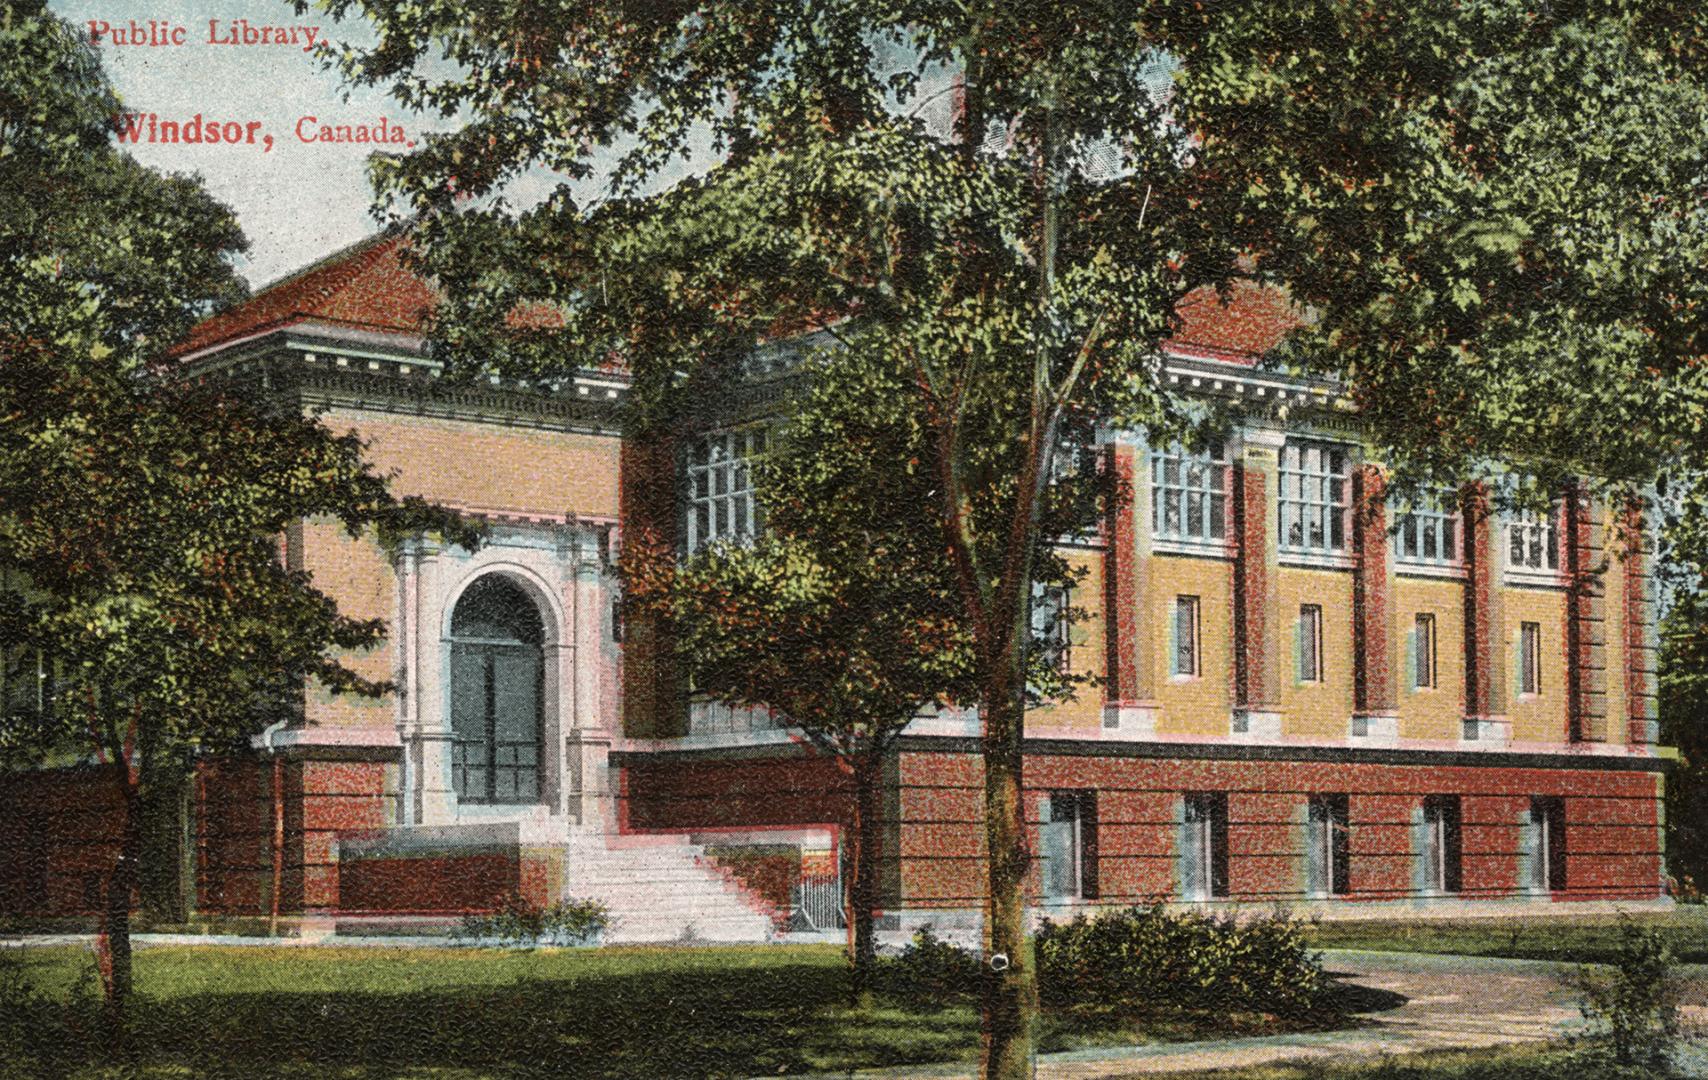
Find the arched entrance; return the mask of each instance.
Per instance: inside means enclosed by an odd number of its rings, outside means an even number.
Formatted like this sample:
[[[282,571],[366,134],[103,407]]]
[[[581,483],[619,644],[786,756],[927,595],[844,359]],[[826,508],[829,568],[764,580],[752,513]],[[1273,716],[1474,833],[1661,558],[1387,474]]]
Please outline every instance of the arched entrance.
[[[470,585],[457,602],[451,622],[451,676],[452,780],[460,804],[530,804],[540,802],[543,712],[543,622],[538,608],[522,588],[500,574],[487,574]]]

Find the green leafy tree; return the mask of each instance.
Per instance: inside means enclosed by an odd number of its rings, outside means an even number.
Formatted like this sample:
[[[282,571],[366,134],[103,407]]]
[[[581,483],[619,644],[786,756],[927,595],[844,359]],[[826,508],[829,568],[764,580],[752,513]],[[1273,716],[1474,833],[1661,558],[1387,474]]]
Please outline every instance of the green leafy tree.
[[[626,608],[669,627],[668,641],[699,692],[730,703],[775,709],[818,752],[835,761],[852,786],[849,871],[843,880],[854,997],[867,992],[875,957],[873,922],[880,895],[879,868],[884,764],[897,736],[924,710],[974,705],[980,692],[970,635],[963,624],[952,569],[943,557],[945,537],[930,494],[935,481],[919,429],[910,423],[906,369],[886,369],[839,348],[813,353],[792,373],[797,385],[764,458],[753,468],[765,515],[764,529],[751,543],[719,543],[683,562],[672,544],[643,544],[624,566]],[[1033,649],[1028,689],[1037,700],[1058,699],[1077,685],[1047,649]],[[1038,581],[1067,587],[1076,576],[1057,554],[1047,548],[1038,555]],[[1062,500],[1052,504],[1056,536],[1066,532],[1086,507]],[[1077,613],[1069,608],[1051,614],[1065,625]],[[1037,627],[1046,636],[1060,628]]]
[[[1166,34],[1185,50],[1175,105],[1203,135],[1194,151],[1204,165],[1247,194],[1243,208],[1262,272],[1282,284],[1314,317],[1288,344],[1288,360],[1345,379],[1373,436],[1406,473],[1456,479],[1522,460],[1554,491],[1566,476],[1585,475],[1613,498],[1635,493],[1686,458],[1700,462],[1708,407],[1708,271],[1708,19],[1700,5],[1644,0],[1551,4],[1442,0],[1396,5],[1341,0],[1244,4],[1238,16],[1178,6]],[[1222,62],[1191,62],[1207,46]]]
[[[1314,316],[1283,350],[1289,363],[1341,377],[1404,483],[1498,477],[1506,462],[1521,462],[1534,483],[1502,491],[1539,509],[1571,479],[1615,505],[1645,505],[1649,539],[1660,538],[1667,607],[1660,658],[1663,741],[1679,746],[1685,761],[1668,776],[1669,857],[1675,873],[1703,880],[1708,850],[1700,824],[1708,792],[1705,671],[1708,613],[1702,596],[1708,488],[1700,479],[1708,443],[1708,163],[1708,18],[1701,5],[1654,0],[1535,4],[1488,0],[1391,4],[1286,1],[1243,6],[1238,19],[1181,7],[1170,18],[1175,41],[1219,41],[1225,62],[1184,66],[1176,104],[1204,135],[1197,149],[1203,163],[1249,196],[1242,210],[1262,267]]]
[[[419,219],[417,252],[448,294],[434,333],[454,356],[536,377],[615,354],[633,371],[637,413],[658,426],[730,379],[760,341],[819,326],[855,355],[902,369],[980,691],[988,862],[985,944],[983,994],[984,1072],[1007,1077],[1030,1073],[1037,988],[1023,921],[1020,793],[1030,600],[1041,531],[1058,453],[1092,417],[1168,435],[1181,411],[1154,378],[1156,352],[1188,290],[1254,273],[1284,284],[1314,320],[1292,352],[1297,362],[1340,373],[1405,472],[1435,474],[1521,448],[1546,482],[1569,467],[1630,484],[1691,436],[1700,366],[1688,363],[1702,261],[1697,257],[1699,11],[1670,3],[1522,5],[1508,0],[1382,5],[1366,0],[1238,5],[878,2],[618,4],[574,9],[520,3],[403,5],[371,0],[329,0],[327,11],[372,20],[379,44],[336,57],[347,78],[468,122],[375,167],[381,198]],[[583,206],[570,182],[525,208],[506,201],[532,169],[583,182],[604,169],[610,196]],[[954,123],[933,128],[921,116],[945,96],[956,102]],[[517,304],[550,307],[562,318],[518,326]]]
[[[1661,488],[1661,502],[1672,510],[1664,530],[1664,547],[1658,576],[1664,614],[1660,627],[1660,707],[1663,743],[1677,748],[1679,761],[1667,778],[1666,851],[1669,873],[1681,898],[1701,900],[1708,883],[1708,489],[1708,478],[1699,473],[1671,477]]]
[[[9,695],[0,726],[0,764],[93,758],[119,811],[119,850],[105,877],[101,971],[117,1034],[131,989],[130,908],[141,878],[143,802],[159,776],[194,751],[238,749],[268,723],[298,715],[306,681],[369,695],[386,689],[340,664],[337,652],[370,647],[383,637],[383,624],[344,618],[304,573],[281,565],[278,539],[291,523],[314,517],[339,521],[354,535],[433,529],[475,543],[455,518],[413,500],[398,502],[363,460],[361,444],[301,414],[172,377],[163,352],[211,307],[243,294],[228,261],[244,244],[230,213],[191,179],[158,175],[112,149],[108,124],[115,103],[87,41],[36,3],[9,4],[0,25],[0,203],[0,260],[0,545],[0,650],[12,678],[25,673],[35,692]]]
[[[416,251],[447,293],[435,330],[448,355],[536,377],[615,351],[633,372],[635,410],[646,426],[671,424],[690,402],[732,378],[760,340],[818,325],[878,369],[907,372],[903,396],[954,585],[956,622],[965,629],[981,719],[988,865],[982,1004],[985,1069],[996,1076],[1030,1073],[1037,999],[1021,886],[1030,861],[1022,819],[1022,753],[1033,586],[1050,495],[1079,485],[1053,472],[1064,448],[1087,443],[1097,420],[1115,415],[1163,422],[1172,411],[1145,371],[1187,280],[1179,252],[1202,218],[1187,212],[1185,135],[1165,124],[1155,62],[1142,28],[1118,5],[830,4],[615,6],[573,11],[525,6],[330,4],[333,15],[366,14],[378,30],[378,45],[340,58],[349,79],[388,86],[400,100],[466,114],[468,125],[376,167],[381,189],[418,218]],[[534,166],[584,178],[620,138],[610,200],[584,208],[567,186],[521,214],[495,194]],[[644,193],[708,131],[723,159],[703,175],[654,196]],[[931,129],[918,114],[930,95],[963,102],[953,130]],[[562,319],[527,329],[510,316],[518,305],[550,305]],[[1209,255],[1190,264],[1206,279],[1219,270]],[[459,68],[447,75],[429,58],[443,53]],[[957,94],[943,74],[950,67],[963,72]]]

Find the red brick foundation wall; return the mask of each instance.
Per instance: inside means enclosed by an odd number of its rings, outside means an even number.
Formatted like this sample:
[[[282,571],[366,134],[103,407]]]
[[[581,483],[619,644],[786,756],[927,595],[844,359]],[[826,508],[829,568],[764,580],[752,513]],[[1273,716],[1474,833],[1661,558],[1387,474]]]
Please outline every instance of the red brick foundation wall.
[[[345,864],[341,880],[341,910],[351,912],[401,914],[444,914],[495,910],[507,899],[521,892],[539,904],[544,898],[543,882],[530,881],[531,890],[522,889],[522,861],[518,848],[481,853],[459,852],[391,858],[364,859]]]
[[[122,804],[112,780],[94,768],[69,768],[2,776],[0,781],[0,906],[0,916],[65,917],[97,914],[100,909],[105,880],[117,857]]]
[[[340,831],[380,828],[388,824],[389,800],[385,793],[385,764],[381,762],[295,761],[283,761],[280,782],[284,821],[278,909],[283,914],[329,911],[340,907],[338,867],[333,844]],[[203,765],[196,778],[197,906],[209,914],[270,914],[272,907],[275,813],[274,769],[271,760],[237,759]]]
[[[1567,889],[1555,899],[1655,899],[1662,893],[1656,777],[1643,772],[1458,765],[1433,766],[1033,755],[1026,760],[1027,810],[1035,850],[1038,795],[1055,789],[1096,791],[1099,900],[1110,904],[1172,898],[1178,890],[1177,847],[1182,795],[1199,791],[1228,792],[1230,898],[1251,903],[1304,897],[1305,803],[1312,792],[1349,795],[1351,901],[1399,900],[1417,897],[1417,823],[1426,794],[1460,795],[1463,899],[1505,898],[1519,895],[1520,824],[1534,796],[1563,796],[1567,815]],[[892,778],[885,843],[880,857],[892,899],[909,908],[977,908],[984,885],[979,758],[970,753],[917,751],[900,753]],[[639,764],[625,768],[628,821],[636,829],[788,828],[837,820],[845,801],[833,765],[805,760]]]
[[[765,761],[656,762],[624,768],[618,815],[624,831],[715,831],[720,829],[793,828],[842,824],[850,819],[851,783],[833,761],[815,757]]]

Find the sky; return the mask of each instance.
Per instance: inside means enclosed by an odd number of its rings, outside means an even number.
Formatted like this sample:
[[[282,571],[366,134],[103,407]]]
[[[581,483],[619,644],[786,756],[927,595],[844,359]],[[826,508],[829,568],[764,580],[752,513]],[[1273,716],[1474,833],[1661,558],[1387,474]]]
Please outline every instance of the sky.
[[[127,111],[152,113],[163,119],[239,122],[247,139],[250,122],[259,121],[256,145],[137,143],[125,146],[140,162],[166,171],[199,174],[212,194],[235,210],[252,247],[237,267],[255,289],[367,235],[378,227],[369,210],[372,198],[364,167],[371,145],[300,142],[296,127],[305,115],[330,124],[377,124],[382,116],[411,136],[434,128],[428,119],[404,111],[377,90],[345,94],[339,78],[305,50],[301,31],[296,45],[209,45],[210,19],[223,40],[237,19],[254,26],[319,27],[321,38],[366,41],[364,25],[340,27],[314,15],[297,17],[286,0],[50,0],[52,10],[88,31],[90,21],[104,22],[126,36],[133,21],[147,38],[151,21],[157,30],[181,29],[184,45],[120,45],[112,33],[97,42],[101,59]],[[268,151],[260,140],[269,134],[274,142]]]
[[[142,163],[165,171],[199,175],[210,192],[234,210],[251,246],[237,268],[256,290],[372,233],[378,228],[365,166],[372,144],[304,141],[298,131],[314,136],[320,125],[378,125],[382,118],[409,137],[450,127],[455,122],[408,112],[376,88],[351,91],[306,48],[307,29],[316,28],[316,39],[367,44],[374,38],[366,22],[335,24],[317,12],[297,17],[289,0],[50,0],[50,9],[87,32],[100,32],[97,50],[126,111],[186,124],[199,114],[204,123],[239,124],[244,142],[127,142],[125,148]],[[693,141],[696,154],[655,177],[651,188],[665,187],[711,163],[710,135],[702,130]],[[296,28],[294,44],[223,45],[242,21],[258,35],[263,28]],[[558,178],[532,173],[507,192],[513,205],[525,206],[550,192]],[[584,205],[600,191],[596,180],[575,185],[576,200]],[[947,114],[947,97],[931,105]],[[128,41],[134,27],[142,43]]]

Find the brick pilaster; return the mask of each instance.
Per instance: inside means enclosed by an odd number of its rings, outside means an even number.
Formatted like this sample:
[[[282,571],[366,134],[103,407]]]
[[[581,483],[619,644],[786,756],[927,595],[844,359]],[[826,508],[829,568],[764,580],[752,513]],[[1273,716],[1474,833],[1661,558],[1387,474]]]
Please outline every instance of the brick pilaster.
[[[1465,706],[1467,720],[1500,720],[1506,717],[1509,681],[1508,651],[1504,646],[1504,619],[1501,604],[1505,543],[1485,485],[1472,482],[1460,492],[1467,568],[1465,654]]]
[[[1353,479],[1354,532],[1356,557],[1353,580],[1354,713],[1365,717],[1393,715],[1397,711],[1398,691],[1391,639],[1390,598],[1393,550],[1389,541],[1385,475],[1380,466],[1368,463],[1360,466]]]
[[[674,552],[678,536],[676,449],[673,439],[656,436],[623,439],[619,462],[619,506],[622,559],[627,562],[648,556],[647,548]],[[621,678],[624,734],[640,737],[665,737],[687,733],[686,689],[668,642],[663,640],[660,629],[639,616],[624,618]]]
[[[1624,524],[1626,531],[1623,582],[1624,623],[1623,662],[1627,707],[1627,743],[1634,747],[1651,745],[1658,741],[1657,669],[1658,635],[1652,562],[1655,548],[1640,505],[1633,504],[1625,509]]]
[[[1106,448],[1105,464],[1110,483],[1105,525],[1105,586],[1106,655],[1105,706],[1115,707],[1152,704],[1155,692],[1151,619],[1144,618],[1148,544],[1146,485],[1142,482],[1140,449],[1129,443],[1115,443]]]
[[[1606,649],[1605,529],[1598,511],[1581,483],[1569,484],[1561,500],[1560,519],[1568,586],[1565,635],[1569,737],[1571,741],[1604,742],[1609,738]]]
[[[1239,546],[1233,569],[1234,709],[1244,713],[1273,713],[1279,705],[1280,651],[1276,643],[1281,622],[1277,592],[1278,573],[1276,504],[1272,490],[1277,478],[1278,452],[1285,439],[1281,431],[1254,430],[1242,433],[1239,458],[1233,467],[1234,532]]]

